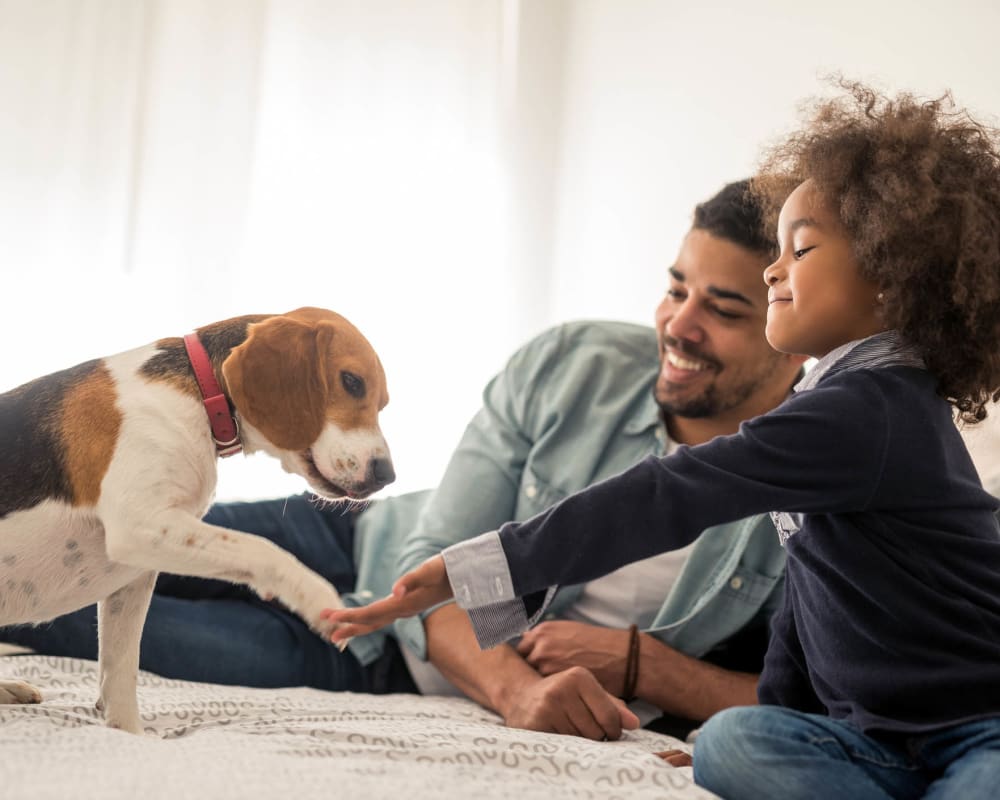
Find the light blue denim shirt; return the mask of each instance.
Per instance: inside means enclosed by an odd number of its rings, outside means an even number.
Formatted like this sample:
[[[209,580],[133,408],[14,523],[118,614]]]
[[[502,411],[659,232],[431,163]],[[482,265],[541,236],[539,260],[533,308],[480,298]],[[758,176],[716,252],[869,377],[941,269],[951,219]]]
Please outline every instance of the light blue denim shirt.
[[[668,441],[652,392],[659,365],[655,332],[649,327],[613,322],[575,322],[546,331],[519,350],[485,389],[483,406],[467,427],[437,490],[400,496],[375,503],[359,517],[355,558],[359,568],[357,590],[344,600],[354,606],[388,594],[394,579],[445,548],[511,521],[527,519],[574,492],[620,472],[649,455],[664,455]],[[771,614],[780,602],[785,557],[769,517],[761,515],[706,530],[698,539],[683,570],[647,631],[672,647],[699,658],[752,622]],[[396,621],[393,634],[421,659],[426,659],[426,640],[421,617]],[[365,664],[379,656],[385,631],[351,641],[350,649]],[[558,618],[579,596],[583,586],[562,587],[546,611],[546,618]]]

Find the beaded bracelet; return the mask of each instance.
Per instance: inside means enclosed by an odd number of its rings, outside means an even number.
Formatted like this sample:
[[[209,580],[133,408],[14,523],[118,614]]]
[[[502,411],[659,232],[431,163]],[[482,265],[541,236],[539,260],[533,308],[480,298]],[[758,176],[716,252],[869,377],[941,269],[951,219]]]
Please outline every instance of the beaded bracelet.
[[[625,670],[624,685],[622,697],[627,703],[635,699],[635,694],[638,678],[640,641],[638,628],[635,623],[629,626],[629,639]]]

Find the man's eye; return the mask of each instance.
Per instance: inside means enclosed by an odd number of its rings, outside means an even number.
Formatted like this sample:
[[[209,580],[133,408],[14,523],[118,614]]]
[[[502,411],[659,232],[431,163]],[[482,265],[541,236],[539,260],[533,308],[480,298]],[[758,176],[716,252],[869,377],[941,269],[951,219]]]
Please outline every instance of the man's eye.
[[[342,385],[346,392],[353,397],[360,399],[365,396],[366,390],[364,381],[361,377],[346,371],[341,371],[340,376]]]
[[[676,300],[683,300],[686,295],[682,291],[677,289],[672,288],[668,289],[666,293],[669,298]]]
[[[713,308],[713,311],[719,316],[723,318],[732,320],[741,319],[743,315],[742,314],[726,311],[720,308]]]

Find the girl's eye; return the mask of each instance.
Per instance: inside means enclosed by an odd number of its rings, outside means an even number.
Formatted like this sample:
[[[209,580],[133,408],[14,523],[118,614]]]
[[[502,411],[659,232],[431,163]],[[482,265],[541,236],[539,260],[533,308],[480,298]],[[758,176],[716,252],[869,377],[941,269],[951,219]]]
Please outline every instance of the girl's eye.
[[[805,254],[815,248],[813,247],[807,247],[793,251],[793,257],[797,260],[801,260]]]

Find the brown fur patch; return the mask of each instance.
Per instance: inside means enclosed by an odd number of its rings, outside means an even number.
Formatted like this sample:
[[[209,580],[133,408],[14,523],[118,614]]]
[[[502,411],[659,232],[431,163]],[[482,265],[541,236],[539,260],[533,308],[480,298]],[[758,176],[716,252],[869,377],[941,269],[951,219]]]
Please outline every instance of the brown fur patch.
[[[247,341],[235,349],[223,365],[223,375],[232,400],[244,418],[262,432],[267,439],[279,447],[290,450],[301,450],[313,444],[322,429],[328,393],[323,359],[318,357],[317,330],[313,324],[278,315],[250,327]]]
[[[73,506],[94,505],[99,498],[101,483],[113,456],[121,425],[121,415],[115,404],[116,394],[115,384],[108,369],[102,364],[82,380],[67,389],[61,408],[59,427],[65,454],[64,461],[73,499]]]
[[[311,446],[329,419],[345,430],[376,428],[378,411],[388,402],[384,371],[375,351],[357,328],[339,314],[309,306],[251,325],[247,341],[235,349],[222,368],[234,403],[246,419],[257,428],[273,443],[288,450],[299,451]],[[348,371],[365,381],[366,393],[362,399],[351,397],[341,385],[341,371]]]

